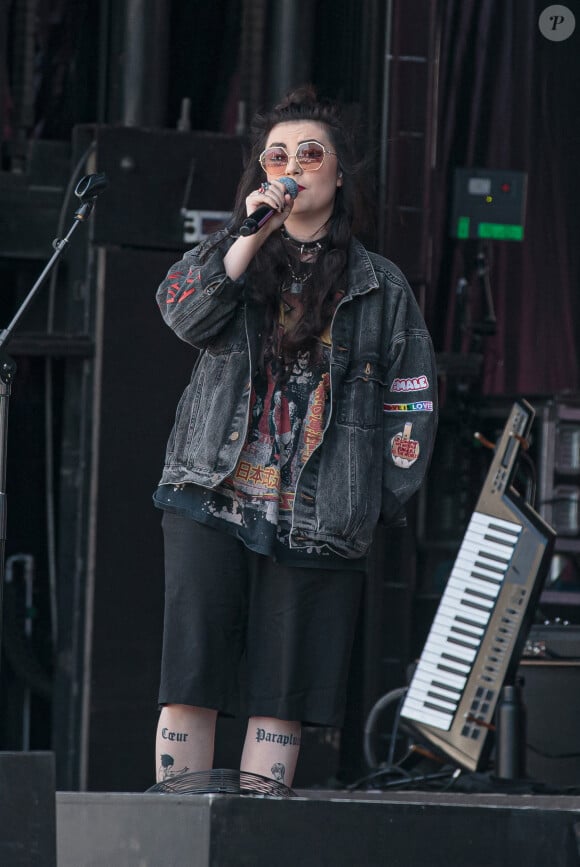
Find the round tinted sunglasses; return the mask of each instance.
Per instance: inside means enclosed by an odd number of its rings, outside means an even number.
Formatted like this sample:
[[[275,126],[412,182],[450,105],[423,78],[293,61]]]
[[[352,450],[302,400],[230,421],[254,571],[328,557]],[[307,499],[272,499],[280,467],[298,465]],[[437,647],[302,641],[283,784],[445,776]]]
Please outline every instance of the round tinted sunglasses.
[[[294,157],[303,171],[316,171],[321,167],[327,154],[336,156],[336,152],[329,151],[320,141],[312,140],[300,144],[295,154],[289,154],[283,146],[275,146],[267,148],[260,154],[259,161],[265,172],[271,175],[281,175],[286,171],[289,160]]]

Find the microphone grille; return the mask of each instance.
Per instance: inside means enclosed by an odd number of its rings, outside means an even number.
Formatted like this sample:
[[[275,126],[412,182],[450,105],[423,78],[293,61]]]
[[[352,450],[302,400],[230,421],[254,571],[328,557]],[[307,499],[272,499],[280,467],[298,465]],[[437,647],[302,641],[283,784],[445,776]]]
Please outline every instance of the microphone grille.
[[[298,183],[292,178],[286,176],[281,176],[278,180],[285,185],[287,191],[294,200],[297,196],[299,191]]]

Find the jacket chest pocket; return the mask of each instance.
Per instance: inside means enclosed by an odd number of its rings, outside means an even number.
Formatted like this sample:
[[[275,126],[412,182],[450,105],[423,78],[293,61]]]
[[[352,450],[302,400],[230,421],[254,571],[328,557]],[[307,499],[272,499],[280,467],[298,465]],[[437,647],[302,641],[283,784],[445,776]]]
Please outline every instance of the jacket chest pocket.
[[[362,428],[372,428],[381,425],[383,410],[383,397],[385,384],[382,367],[374,361],[362,361],[346,373],[339,394],[336,419],[338,424],[347,425]]]

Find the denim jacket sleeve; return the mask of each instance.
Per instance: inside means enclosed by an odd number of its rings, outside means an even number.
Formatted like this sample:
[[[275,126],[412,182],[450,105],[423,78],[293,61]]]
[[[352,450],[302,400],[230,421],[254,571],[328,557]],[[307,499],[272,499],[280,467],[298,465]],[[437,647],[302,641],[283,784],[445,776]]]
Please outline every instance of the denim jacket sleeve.
[[[201,348],[219,333],[232,320],[243,297],[243,277],[233,282],[226,274],[224,264],[224,255],[231,242],[226,230],[222,230],[189,252],[178,262],[173,265],[157,290],[156,299],[164,320],[175,333],[184,341]]]
[[[432,342],[411,289],[403,277],[405,292],[396,317],[390,345],[384,394],[383,421],[384,448],[383,473],[382,520],[386,523],[396,522],[404,517],[403,506],[420,487],[428,470],[435,439],[438,417],[438,387],[436,363]]]

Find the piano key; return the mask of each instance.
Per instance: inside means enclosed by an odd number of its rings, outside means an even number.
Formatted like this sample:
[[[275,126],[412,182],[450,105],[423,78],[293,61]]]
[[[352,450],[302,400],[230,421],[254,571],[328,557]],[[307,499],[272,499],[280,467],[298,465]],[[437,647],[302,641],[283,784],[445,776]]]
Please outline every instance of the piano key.
[[[485,633],[485,629],[482,628],[481,624],[476,623],[473,619],[467,616],[462,613],[454,613],[454,621],[461,625],[464,625],[468,628],[477,631]]]
[[[437,679],[442,682],[447,683],[450,687],[463,690],[468,678],[462,675],[452,674],[448,672],[444,672],[435,664],[427,660],[422,659],[416,670],[415,676]]]
[[[475,579],[481,583],[482,588],[486,585],[487,592],[491,592],[494,588],[496,596],[498,594],[502,584],[502,581],[490,575],[480,568],[474,566],[470,572],[471,578]]]
[[[460,603],[464,604],[466,600],[466,597],[464,590],[449,581],[445,591],[445,596],[459,601]],[[487,600],[481,599],[477,601],[479,610],[485,610],[490,611],[494,606],[495,602],[492,600]],[[467,600],[473,603],[475,600]]]
[[[477,643],[481,643],[484,635],[484,630],[471,626],[467,626],[459,622],[456,618],[452,625],[448,627],[453,633],[463,636],[470,640],[477,641]]]
[[[487,540],[487,536],[491,536],[495,539],[499,540],[494,544],[507,545],[513,548],[517,543],[517,537],[510,533],[499,529],[490,529],[489,525],[478,525],[470,524],[466,530],[465,539],[474,539]]]
[[[481,623],[477,623],[471,616],[467,616],[467,612],[457,611],[449,612],[453,614],[454,621],[460,626],[465,626],[466,629],[472,629],[478,636],[481,632],[485,633],[485,626]]]
[[[451,698],[458,700],[462,694],[463,690],[449,684],[443,680],[439,680],[437,674],[429,674],[426,672],[417,670],[413,677],[410,688],[420,687],[426,690],[434,688],[436,684],[441,684],[438,687],[439,691],[445,690],[445,693]]]
[[[447,586],[462,588],[471,588],[485,594],[489,597],[495,599],[499,594],[501,587],[495,584],[491,584],[480,580],[476,575],[468,575],[454,572],[450,577]]]
[[[491,533],[485,533],[484,538],[485,542],[489,542],[498,545],[502,545],[510,549],[514,549],[515,545],[513,539],[509,537],[505,537],[501,534],[495,532]]]
[[[489,524],[485,526],[473,527],[471,530],[478,534],[482,534],[484,539],[488,539],[488,537],[492,537],[493,540],[499,540],[497,544],[504,544],[515,548],[520,534],[515,534],[509,530],[503,529],[497,525]]]
[[[451,575],[461,575],[490,585],[491,586],[501,586],[504,580],[508,568],[501,574],[491,572],[483,566],[475,566],[476,561],[465,560],[464,558],[460,558],[456,562],[451,572]]]
[[[463,566],[463,562],[459,562],[465,559],[469,564],[468,572],[475,567],[476,562],[485,564],[481,567],[483,572],[488,572],[490,577],[495,576],[501,581],[503,581],[508,570],[511,561],[511,557],[501,559],[494,554],[493,559],[484,557],[480,546],[478,545],[475,550],[467,550],[463,552],[456,562],[458,567]]]
[[[432,699],[437,703],[454,713],[461,701],[462,691],[450,689],[444,684],[438,687],[434,685],[433,681],[415,677],[412,682],[409,688],[408,695],[422,702]],[[437,683],[442,683],[438,680]]]
[[[434,623],[431,629],[432,633],[443,637],[448,641],[452,641],[461,645],[474,649],[479,648],[481,641],[477,638],[471,636],[467,636],[454,631],[453,628],[445,627],[439,624]]]
[[[404,716],[422,723],[430,725],[443,730],[448,731],[451,726],[454,716],[441,713],[429,708],[424,707],[421,703],[415,702],[412,698],[408,698],[403,705],[402,712]]]
[[[492,524],[502,529],[511,531],[519,535],[521,532],[521,525],[492,515],[488,515],[482,512],[474,511],[470,520],[470,524],[479,525],[484,525],[488,526]]]
[[[444,664],[450,663],[451,665],[471,663],[477,654],[474,653],[468,656],[466,649],[457,647],[450,647],[449,650],[442,649],[441,656],[441,662]]]
[[[470,611],[476,610],[483,611],[488,611],[490,615],[492,608],[486,607],[486,605],[469,599],[464,598],[461,600],[461,604]]]
[[[483,551],[487,551],[505,560],[509,561],[513,552],[513,548],[511,548],[506,545],[468,531],[465,538],[465,550],[471,550],[470,545],[476,546],[476,551],[478,554]]]
[[[478,626],[462,624],[457,616],[450,616],[445,613],[438,613],[435,618],[432,625],[447,629],[469,637],[475,640],[480,641],[485,633],[485,630]]]
[[[467,622],[465,618],[461,621],[461,616],[456,607],[443,605],[443,596],[433,622],[440,622],[447,625],[458,624],[466,628],[470,629],[476,634],[480,635],[485,632],[485,628],[479,623],[475,621]]]
[[[488,579],[493,582],[497,582],[502,583],[509,568],[509,563],[506,563],[505,568],[500,571],[496,570],[488,569],[479,556],[479,554],[472,554],[469,551],[469,556],[463,554],[456,559],[452,573],[461,570],[468,574],[468,575],[477,570]],[[482,565],[475,565],[479,563]]]
[[[416,702],[422,709],[428,709],[444,716],[448,716],[452,720],[457,710],[457,705],[453,704],[441,703],[436,699],[426,693],[418,693],[414,695],[409,692],[409,698],[410,702]]]
[[[471,647],[480,648],[482,641],[482,637],[473,635],[473,634],[466,631],[457,626],[452,626],[449,632],[450,637],[452,637],[458,640],[465,642]]]
[[[493,552],[490,547],[485,548],[482,544],[481,540],[472,541],[466,540],[463,544],[458,552],[458,556],[470,557],[474,559],[481,558],[491,563],[496,565],[500,568],[507,570],[511,557],[510,553],[502,549]]]
[[[456,618],[451,618],[447,616],[440,616],[434,620],[431,628],[440,632],[445,631],[449,634],[473,644],[479,644],[484,634],[484,630],[471,626],[462,625]]]
[[[450,694],[444,692],[433,688],[433,685],[427,692],[427,698],[429,702],[433,702],[437,705],[440,705],[443,709],[448,708],[454,715],[459,705],[459,697],[451,697]]]
[[[458,677],[468,677],[471,669],[471,664],[467,660],[463,660],[450,654],[446,657],[443,649],[438,650],[434,648],[426,650],[430,662],[436,665],[439,671],[443,672],[445,677],[448,675],[454,675]]]
[[[498,551],[491,550],[490,546],[485,539],[486,532],[485,528],[479,528],[470,526],[467,529],[460,545],[459,550],[477,551],[480,550],[482,554],[489,553],[493,556],[497,556],[504,561],[509,556],[509,552],[506,552],[503,545],[498,545]]]
[[[489,620],[489,615],[487,612],[473,611],[468,611],[461,604],[461,599],[449,596],[445,596],[441,602],[441,610],[459,619],[463,617],[471,623],[478,623],[482,626],[486,626]]]
[[[409,717],[425,724],[434,726],[448,732],[453,722],[453,716],[429,707],[421,702],[409,697],[403,707],[404,714]]]
[[[496,596],[497,598],[497,593],[494,594],[486,593],[481,589],[477,589],[470,586],[465,586],[465,592],[466,596],[474,597],[477,599],[487,600],[495,603]]]
[[[482,571],[490,577],[501,582],[507,571],[505,567],[502,567],[482,558],[475,560],[474,566],[478,571]]]
[[[465,536],[465,539],[470,538],[484,540],[489,534],[501,540],[501,544],[505,543],[510,545],[511,547],[515,547],[517,543],[517,538],[507,532],[499,530],[491,530],[488,525],[482,525],[470,524],[467,528]]]
[[[511,525],[509,526],[501,525],[498,521],[494,521],[488,525],[489,530],[495,532],[499,532],[503,535],[505,534],[509,535],[513,537],[517,540],[521,533],[521,527],[518,525],[512,525],[517,527],[513,530]]]
[[[456,657],[459,662],[463,661],[468,663],[472,662],[477,648],[472,648],[464,647],[456,643],[450,635],[446,632],[440,632],[438,630],[431,630],[426,644],[425,649],[431,652],[439,654],[446,653]]]
[[[500,556],[492,553],[488,550],[480,548],[480,550],[475,552],[476,554],[487,562],[491,564],[497,564],[502,570],[503,572],[506,567],[506,564],[509,563],[509,558],[506,559],[505,554],[504,556]]]
[[[431,701],[436,704],[440,704],[443,711],[453,713],[457,707],[459,702],[458,697],[442,696],[433,695],[431,684],[426,684],[413,680],[411,685],[408,691],[408,695],[419,701],[424,702]]]
[[[465,631],[463,631],[457,627],[453,626],[447,631],[448,639],[472,648],[479,648],[481,644],[481,638],[470,634]]]
[[[423,652],[426,660],[439,666],[441,670],[463,677],[468,675],[471,669],[469,665],[461,662],[456,662],[452,664],[450,660],[444,660],[441,653],[435,652],[426,646],[425,650]]]
[[[439,635],[434,632],[434,640],[433,651],[436,647],[441,649],[441,655],[442,659],[461,662],[462,663],[472,663],[477,654],[478,648],[474,648],[466,647],[457,643],[454,639],[446,635]],[[435,638],[440,639],[435,643]]]
[[[452,687],[448,684],[438,680],[432,680],[432,686],[440,690],[445,690],[446,693],[456,695],[459,699],[463,692],[463,691],[456,688]]]
[[[495,599],[498,594],[497,589],[494,593],[494,586],[490,584],[489,588],[485,586],[476,579],[472,577],[459,574],[452,574],[447,583],[445,590],[445,596],[448,592],[453,597],[452,591],[463,595],[469,589],[481,591],[483,594],[487,591],[489,596]]]
[[[423,676],[428,677],[439,677],[445,682],[460,689],[464,687],[469,672],[460,671],[454,672],[446,671],[442,674],[443,668],[441,659],[438,654],[433,654],[426,647],[422,655],[416,670]]]

